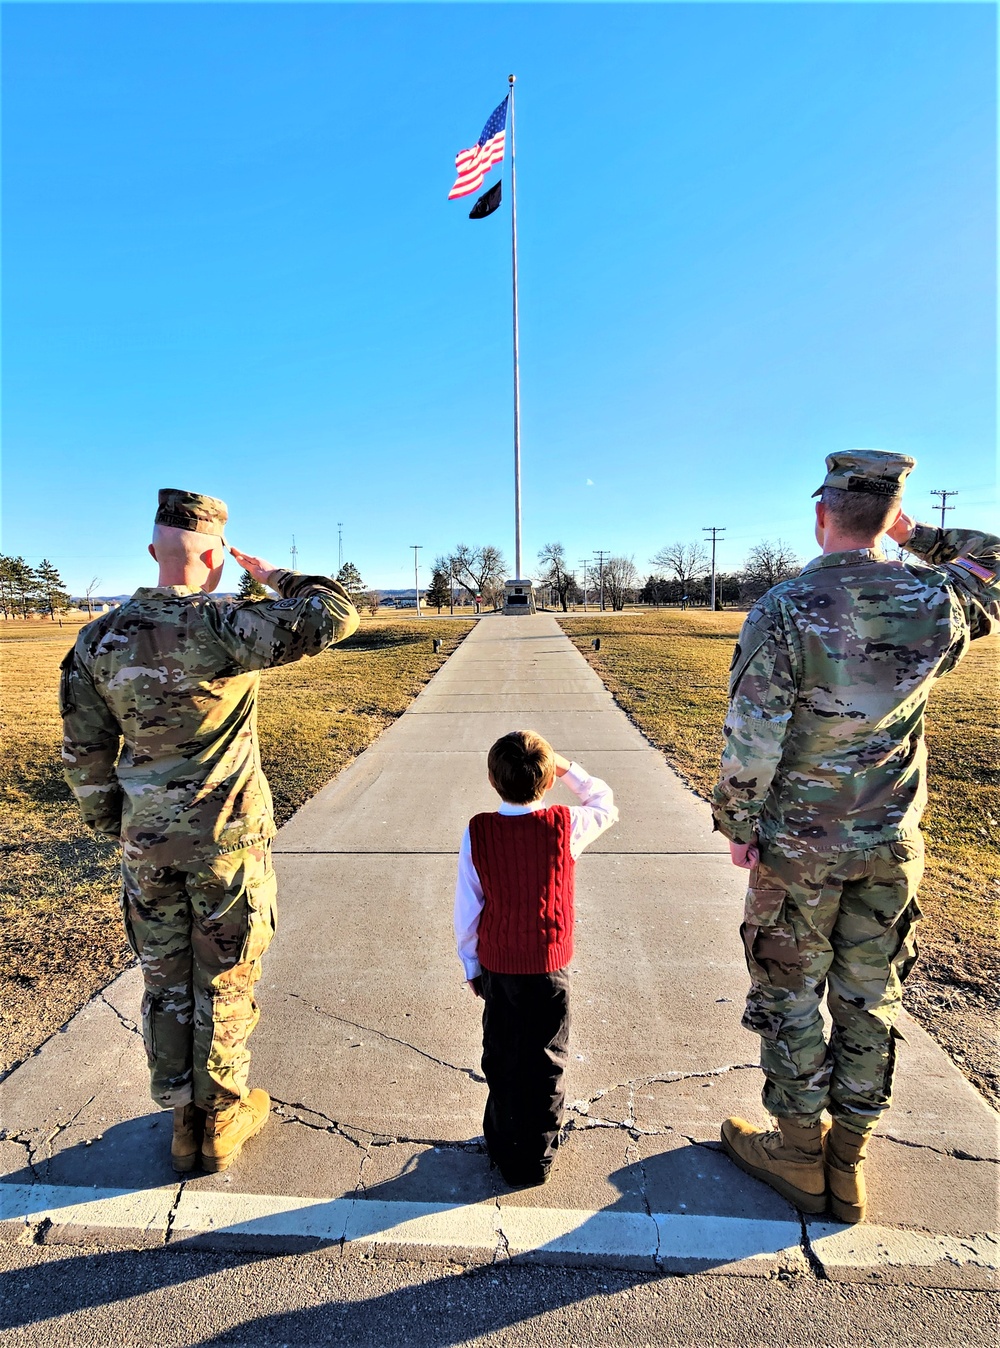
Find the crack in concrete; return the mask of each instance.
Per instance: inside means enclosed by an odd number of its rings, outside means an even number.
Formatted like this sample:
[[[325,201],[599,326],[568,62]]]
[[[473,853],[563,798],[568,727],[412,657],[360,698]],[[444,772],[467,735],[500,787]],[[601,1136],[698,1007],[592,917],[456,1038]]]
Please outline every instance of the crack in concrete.
[[[107,1007],[112,1011],[122,1025],[130,1032],[142,1036],[142,1029],[133,1021],[122,1014],[110,1001],[105,994],[104,990],[100,990],[97,995],[98,999]]]
[[[958,1148],[952,1149],[937,1147],[930,1144],[905,1139],[889,1133],[876,1134],[877,1140],[887,1141],[907,1148],[928,1150],[934,1153],[951,1159],[996,1165],[1000,1164],[1000,1158],[974,1155]]]
[[[164,1233],[163,1244],[165,1245],[169,1243],[171,1239],[175,1222],[178,1215],[180,1203],[184,1192],[186,1180],[181,1180],[178,1184],[177,1192],[167,1216]]]
[[[796,1210],[800,1225],[801,1232],[799,1244],[809,1269],[817,1280],[827,1281],[828,1277],[822,1262],[813,1248],[810,1240],[806,1215]],[[796,1275],[787,1272],[786,1277],[791,1278]]]
[[[656,1084],[670,1085],[689,1080],[713,1078],[737,1071],[748,1070],[759,1070],[759,1063],[734,1063],[711,1069],[687,1073],[673,1072],[643,1076],[623,1081],[599,1090],[588,1097],[577,1100],[568,1105],[566,1109],[586,1116],[590,1106],[605,1096],[618,1090],[627,1089],[631,1092],[630,1098],[634,1099],[635,1088]]]
[[[47,1155],[43,1158],[46,1166],[52,1161],[52,1144],[59,1135],[74,1125],[79,1117],[97,1098],[96,1093],[83,1102],[71,1117],[56,1124],[54,1128],[43,1138],[38,1149],[35,1149],[35,1154],[43,1148],[47,1148]],[[32,1174],[36,1174],[33,1161],[31,1162]]]
[[[34,1150],[33,1145],[29,1137],[18,1133],[13,1133],[8,1130],[0,1130],[0,1141],[6,1141],[24,1148],[26,1164],[31,1173],[33,1182],[38,1182],[39,1178],[34,1161]]]
[[[342,1137],[361,1151],[369,1145],[345,1130],[350,1128],[359,1133],[371,1133],[368,1129],[356,1128],[350,1124],[344,1125],[322,1112],[301,1102],[288,1102],[272,1096],[272,1103],[279,1106],[282,1111],[288,1110],[303,1111],[325,1121],[321,1124],[313,1123],[295,1114],[282,1114],[283,1120],[318,1131],[329,1133]]]
[[[373,1027],[360,1024],[327,1009],[294,992],[287,992],[286,996],[305,1003],[316,1013],[367,1034],[371,1034],[409,1050],[437,1065],[464,1075],[478,1084],[485,1084],[485,1078],[470,1068],[464,1067],[436,1057],[422,1048]]]
[[[497,1212],[497,1244],[494,1250],[491,1263],[495,1265],[502,1259],[510,1260],[511,1256],[509,1239],[503,1229],[502,1222],[502,1215],[501,1196],[497,1193],[494,1199]]]
[[[482,1153],[486,1149],[480,1141],[457,1141],[405,1135],[392,1135],[351,1123],[343,1123],[314,1108],[299,1102],[287,1102],[272,1096],[272,1101],[283,1110],[302,1110],[324,1120],[324,1124],[316,1124],[292,1114],[281,1114],[284,1121],[345,1138],[361,1151],[367,1151],[375,1147],[388,1147],[407,1144],[433,1147],[442,1150]]]

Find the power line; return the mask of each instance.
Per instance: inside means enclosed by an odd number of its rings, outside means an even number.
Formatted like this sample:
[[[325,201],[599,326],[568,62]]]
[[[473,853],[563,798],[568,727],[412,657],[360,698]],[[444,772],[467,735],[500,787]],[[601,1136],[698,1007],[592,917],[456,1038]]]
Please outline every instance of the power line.
[[[605,611],[604,588],[604,556],[611,550],[594,550],[594,554],[599,560],[600,575],[599,602],[600,611]]]
[[[711,580],[710,603],[710,611],[714,612],[716,605],[716,549],[717,537],[725,532],[725,527],[712,526],[703,527],[702,531],[711,534],[712,549],[711,562]]]
[[[587,596],[588,570],[591,564],[589,559],[580,559],[579,564],[583,570],[583,601],[584,611],[588,612]]]
[[[416,606],[416,617],[422,617],[420,605],[420,596],[418,574],[418,552],[422,549],[422,545],[410,545],[414,552],[414,573]]]
[[[945,512],[955,508],[946,504],[949,497],[959,494],[957,489],[954,490],[933,490],[929,493],[934,497],[940,497],[939,507],[941,512],[941,528],[944,529],[945,525]]]

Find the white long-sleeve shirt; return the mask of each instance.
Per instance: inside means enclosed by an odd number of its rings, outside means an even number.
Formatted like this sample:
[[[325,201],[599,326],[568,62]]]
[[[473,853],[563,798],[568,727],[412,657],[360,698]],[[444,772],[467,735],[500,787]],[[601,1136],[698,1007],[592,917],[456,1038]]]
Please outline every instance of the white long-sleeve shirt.
[[[618,820],[619,814],[614,802],[612,789],[601,779],[589,776],[579,764],[573,762],[560,780],[572,790],[581,803],[569,809],[571,820],[570,851],[575,861],[585,848]],[[466,826],[460,848],[454,910],[454,924],[458,953],[468,980],[475,978],[481,971],[478,955],[478,929],[485,898],[479,876],[472,858],[470,831]],[[521,815],[547,808],[545,798],[525,805],[501,802],[498,812],[502,815]]]

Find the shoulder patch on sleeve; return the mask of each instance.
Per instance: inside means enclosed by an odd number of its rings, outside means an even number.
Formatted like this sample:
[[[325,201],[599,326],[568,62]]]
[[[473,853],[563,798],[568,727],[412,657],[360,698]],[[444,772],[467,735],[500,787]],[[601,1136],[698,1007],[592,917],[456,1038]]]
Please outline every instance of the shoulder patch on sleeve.
[[[750,612],[742,627],[731,663],[728,696],[732,698],[746,670],[753,658],[770,637],[774,629],[774,617],[763,608],[755,607]]]

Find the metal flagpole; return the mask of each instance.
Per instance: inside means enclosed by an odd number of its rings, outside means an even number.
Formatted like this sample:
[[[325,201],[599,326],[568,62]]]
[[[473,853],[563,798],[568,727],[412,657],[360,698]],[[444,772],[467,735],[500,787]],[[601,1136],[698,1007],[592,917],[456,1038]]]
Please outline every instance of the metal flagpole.
[[[510,74],[509,82],[511,216],[512,234],[513,347],[514,410],[513,415],[514,457],[515,529],[515,576],[518,581],[522,578],[521,517],[520,441],[519,354],[516,201],[514,95],[515,75]]]

